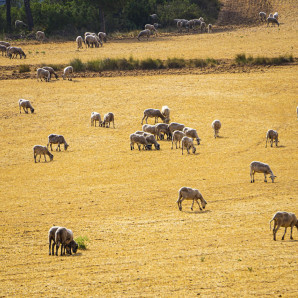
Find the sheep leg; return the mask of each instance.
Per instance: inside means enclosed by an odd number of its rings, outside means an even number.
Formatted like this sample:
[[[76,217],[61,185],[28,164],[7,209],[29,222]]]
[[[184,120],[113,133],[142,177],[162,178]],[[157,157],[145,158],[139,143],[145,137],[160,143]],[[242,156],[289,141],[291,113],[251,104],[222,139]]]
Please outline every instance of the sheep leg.
[[[267,142],[268,138],[266,138],[266,144],[265,148],[267,148]]]
[[[63,250],[63,244],[61,244],[61,247],[60,256],[62,256]]]
[[[173,149],[173,140],[172,143],[171,149]],[[176,144],[176,150],[177,148],[177,142]]]
[[[285,227],[285,229],[284,233],[282,237],[282,239],[283,241],[287,230],[287,227]]]
[[[145,119],[146,115],[144,115],[144,118],[143,116],[141,124],[143,125],[143,120]]]
[[[250,173],[251,179],[251,183],[254,183],[254,173],[252,170]]]
[[[54,242],[53,240],[52,249],[52,255],[54,255],[54,254],[55,240]]]
[[[49,242],[49,255],[51,255],[51,243],[52,239],[50,239]]]
[[[290,239],[293,240],[292,234],[293,226],[292,224],[291,229]]]
[[[39,161],[40,163],[41,155],[41,154],[39,154]]]
[[[270,143],[271,141],[271,147],[273,147],[273,139],[271,139]]]
[[[191,210],[193,210],[193,207],[195,199],[194,198],[191,206]]]
[[[273,231],[274,240],[276,241],[276,234],[281,225],[279,223],[275,229],[275,227],[274,225],[275,230],[274,228],[274,230]]]
[[[266,174],[264,173],[265,180],[263,181],[267,183]]]
[[[196,200],[197,203],[201,211],[202,211],[202,209],[200,205],[198,200]]]
[[[44,157],[46,163],[46,155],[44,153]]]
[[[132,151],[134,148],[134,143],[132,143],[130,145]]]
[[[141,145],[139,144],[137,144],[139,151],[141,150],[140,147],[141,149]]]

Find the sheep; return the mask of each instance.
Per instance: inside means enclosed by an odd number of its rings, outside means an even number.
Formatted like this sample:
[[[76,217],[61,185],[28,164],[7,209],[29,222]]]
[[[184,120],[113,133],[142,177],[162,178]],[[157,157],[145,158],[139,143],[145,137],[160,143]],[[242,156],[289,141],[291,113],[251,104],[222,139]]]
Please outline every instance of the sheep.
[[[51,77],[50,72],[47,70],[42,68],[38,68],[37,71],[37,82],[39,78],[42,81],[43,78],[46,82],[49,82]]]
[[[150,34],[150,30],[149,29],[145,29],[145,30],[140,31],[137,37],[137,38],[140,42],[140,37],[143,36],[147,37],[147,41],[149,38]]]
[[[182,19],[183,20],[178,20],[177,23],[178,32],[182,32],[182,28],[185,27],[187,30],[188,26],[188,20]]]
[[[3,45],[7,48],[11,46],[10,43],[4,41],[0,41],[0,45]]]
[[[21,48],[17,47],[8,47],[7,50],[7,55],[10,59],[15,57],[13,57],[14,54],[16,58],[18,54],[19,55],[21,60],[23,56],[25,60],[26,59],[26,55]]]
[[[200,30],[202,34],[205,30],[206,33],[206,23],[202,21],[200,25]]]
[[[142,131],[137,131],[133,134],[143,135],[148,143],[150,144],[154,144],[156,150],[160,150],[160,146],[156,140],[154,135],[153,134]]]
[[[200,138],[198,136],[196,129],[191,128],[187,127],[186,126],[183,130],[183,131],[187,137],[194,139],[196,139],[197,143],[197,145],[200,145]]]
[[[167,121],[168,124],[170,121],[170,110],[168,106],[162,106],[162,108],[161,113],[166,117]]]
[[[283,241],[288,227],[291,227],[291,230],[290,239],[293,240],[292,234],[293,228],[295,225],[298,231],[298,222],[297,218],[294,213],[279,211],[275,213],[275,214],[270,222],[270,231],[271,229],[271,222],[274,221],[273,234],[273,240],[276,241],[276,234],[279,228],[281,227],[285,227],[285,231],[282,237],[282,239]]]
[[[145,149],[146,150],[150,150],[152,149],[152,145],[148,143],[146,139],[143,135],[135,134],[131,134],[130,137],[130,146],[132,151],[134,148],[134,144],[136,143],[140,152],[141,148],[141,145],[143,145]]]
[[[266,13],[264,12],[259,12],[259,17],[262,22],[265,21],[266,21]]]
[[[263,181],[266,182],[267,182],[266,175],[269,174],[273,184],[276,176],[273,173],[268,164],[263,163],[258,161],[252,161],[250,165],[250,169],[251,183],[253,183],[255,182],[254,178],[254,174],[257,173],[264,173],[265,180]]]
[[[154,23],[153,25],[155,28],[156,29],[163,27],[162,26],[162,25],[158,23]]]
[[[35,164],[36,162],[36,158],[38,154],[40,156],[39,161],[40,163],[41,154],[43,154],[45,159],[45,163],[46,161],[46,156],[47,154],[50,158],[50,162],[51,161],[53,160],[53,156],[49,151],[47,148],[47,147],[40,145],[35,145],[33,148],[34,156]]]
[[[71,66],[67,66],[69,67],[64,68],[63,75],[63,79],[64,81],[67,76],[68,78],[69,79],[67,80],[72,81],[72,75],[70,74],[73,74],[73,67]]]
[[[111,112],[108,113],[104,115],[104,119],[102,125],[104,127],[106,127],[106,123],[109,125],[107,126],[109,129],[110,125],[110,122],[113,122],[113,128],[115,128],[114,123],[114,114]]]
[[[54,248],[56,243],[55,242],[55,234],[57,230],[60,227],[58,226],[54,226],[52,227],[51,227],[48,233],[49,245],[49,255],[51,255],[51,247],[52,249],[52,255],[54,255]],[[51,246],[51,242],[53,241],[52,248]]]
[[[86,48],[88,46],[89,49],[90,45],[93,49],[93,46],[97,48],[99,47],[99,43],[100,43],[102,47],[102,43],[101,41],[97,36],[91,35],[87,35],[85,39]]]
[[[200,26],[201,24],[201,20],[199,19],[193,19],[194,23],[194,26],[198,26],[196,25]]]
[[[172,136],[174,134],[172,133],[176,130],[181,131],[183,131],[183,130],[185,126],[184,124],[181,124],[173,122],[169,124],[169,129]]]
[[[56,79],[58,79],[58,75],[57,74],[52,67],[44,66],[46,67],[41,67],[44,69],[50,72],[50,79],[53,73],[53,75],[54,75]]]
[[[159,123],[155,125],[156,129],[156,133],[157,137],[161,140],[164,139],[164,135],[162,139],[162,137],[161,133],[163,133],[168,136],[167,137],[168,140],[171,139],[171,135],[169,129],[169,125],[164,123]]]
[[[278,20],[272,17],[268,17],[267,20],[267,26],[268,28],[270,22],[271,23],[274,25],[277,24],[279,28],[279,24]]]
[[[107,41],[106,33],[102,32],[98,32],[98,36],[100,39],[106,43]]]
[[[91,115],[91,126],[94,126],[94,123],[96,128],[96,121],[97,121],[100,123],[97,125],[102,126],[102,122],[100,114],[96,112],[92,112]]]
[[[152,118],[154,117],[155,119],[155,123],[158,123],[158,118],[160,118],[162,119],[164,123],[168,123],[170,121],[159,111],[161,110],[155,109],[150,108],[145,110],[144,111],[144,116],[143,116],[141,124],[143,125],[144,118],[147,124],[147,120],[149,117]]]
[[[77,46],[78,44],[78,49],[83,48],[83,42],[85,45],[85,42],[81,36],[77,36],[76,40]]]
[[[2,52],[2,57],[4,52],[5,56],[7,56],[7,47],[3,45],[0,44],[0,52]]]
[[[153,134],[155,136],[157,136],[156,126],[154,125],[145,124],[142,126],[142,130],[145,132]]]
[[[268,17],[273,18],[273,13],[270,13]]]
[[[28,25],[24,23],[24,22],[20,20],[16,20],[15,23],[15,28],[22,27],[28,27]]]
[[[21,99],[20,98],[18,103],[19,103],[20,114],[21,112],[21,107],[23,108],[24,112],[28,114],[28,109],[30,109],[31,113],[34,113],[34,109],[31,104],[29,100]]]
[[[201,18],[200,16],[199,21],[204,22],[204,18],[202,16]]]
[[[212,24],[208,24],[207,29],[209,34],[210,33],[211,33],[213,29],[212,30],[213,25]]]
[[[189,154],[190,154],[189,150],[191,147],[194,155],[196,151],[196,150],[195,146],[194,146],[192,138],[190,138],[186,136],[184,136],[181,141],[182,145],[182,156],[183,154],[183,150],[185,147],[188,153]]]
[[[186,22],[187,31],[189,32],[189,29],[193,29],[194,31],[194,27],[195,23],[194,20],[190,20]]]
[[[214,138],[217,138],[218,137],[219,129],[221,128],[221,124],[220,120],[214,120],[212,123],[212,127],[214,131]]]
[[[36,40],[40,41],[44,41],[45,39],[45,33],[42,31],[37,31],[36,34]]]
[[[158,19],[158,15],[157,14],[153,14],[149,16],[153,19],[151,20],[154,20],[156,21]]]
[[[191,210],[193,210],[193,206],[195,201],[196,201],[201,211],[202,209],[198,201],[199,199],[201,202],[201,204],[204,210],[207,204],[207,203],[200,192],[196,189],[188,187],[181,187],[178,192],[178,198],[177,202],[179,210],[182,211],[182,202],[185,200],[193,200],[191,207]]]
[[[78,248],[78,244],[73,240],[73,232],[70,230],[63,227],[59,227],[56,231],[55,235],[56,251],[56,256],[58,256],[58,252],[60,244],[61,242],[61,251],[60,255],[62,256],[62,254],[65,255],[65,250],[67,246],[70,246],[71,249],[69,251],[70,255],[72,255],[71,250],[72,249],[75,254]],[[64,253],[63,251],[64,248]]]
[[[148,24],[145,25],[145,29],[151,30],[149,31],[157,34],[157,31],[154,25]]]
[[[271,146],[272,148],[273,144],[274,140],[277,148],[278,144],[278,132],[274,130],[271,129],[267,131],[266,138],[266,144],[265,148],[267,148],[267,142],[269,138],[270,140]]]
[[[180,147],[180,143],[182,139],[185,135],[185,133],[181,131],[176,130],[173,132],[172,139],[172,145],[171,149],[173,149],[173,144],[175,141],[176,147],[176,149],[178,149],[177,146],[177,142],[179,142],[179,149]]]
[[[274,17],[277,21],[279,17],[278,15],[278,12],[275,12],[273,16],[273,19]]]
[[[52,146],[52,144],[58,144],[56,151],[61,151],[60,146],[60,144],[64,144],[64,150],[68,150],[67,149],[69,146],[66,141],[64,137],[65,136],[55,134],[51,134],[48,136],[48,140],[47,149],[50,144],[51,151],[53,151]]]

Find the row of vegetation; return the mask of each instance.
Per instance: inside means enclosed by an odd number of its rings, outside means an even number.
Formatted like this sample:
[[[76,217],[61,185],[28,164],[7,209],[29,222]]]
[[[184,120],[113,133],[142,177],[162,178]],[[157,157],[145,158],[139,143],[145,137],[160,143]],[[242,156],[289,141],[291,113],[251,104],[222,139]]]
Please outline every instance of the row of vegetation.
[[[281,55],[277,57],[270,58],[262,56],[255,57],[249,56],[248,57],[244,54],[238,54],[237,56],[236,54],[235,62],[239,65],[280,65],[292,62],[294,62],[294,59],[292,55],[285,55],[283,56]]]

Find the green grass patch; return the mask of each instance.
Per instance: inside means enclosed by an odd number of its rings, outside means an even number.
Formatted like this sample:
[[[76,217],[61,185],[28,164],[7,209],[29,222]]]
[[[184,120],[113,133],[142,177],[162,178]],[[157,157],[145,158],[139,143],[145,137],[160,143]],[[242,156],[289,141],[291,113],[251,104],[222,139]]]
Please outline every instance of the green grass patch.
[[[186,60],[182,58],[168,58],[166,62],[166,66],[169,68],[182,68],[186,67]]]
[[[147,58],[147,59],[140,61],[139,65],[140,69],[146,70],[159,69],[164,68],[164,65],[162,60],[158,59]]]
[[[86,65],[80,60],[82,59],[76,58],[70,61],[70,65],[73,67],[74,71],[79,72],[84,71],[86,69]]]
[[[78,245],[78,249],[85,250],[86,250],[89,242],[89,240],[87,236],[80,236],[76,238],[75,241],[76,241]]]
[[[21,65],[19,67],[19,73],[31,72],[30,71],[30,66],[25,64]]]
[[[281,55],[277,57],[269,58],[270,57],[259,56],[255,58],[251,56],[248,57],[247,58],[245,54],[237,54],[235,58],[235,62],[239,65],[280,65],[293,62],[294,60],[293,56],[291,55]]]

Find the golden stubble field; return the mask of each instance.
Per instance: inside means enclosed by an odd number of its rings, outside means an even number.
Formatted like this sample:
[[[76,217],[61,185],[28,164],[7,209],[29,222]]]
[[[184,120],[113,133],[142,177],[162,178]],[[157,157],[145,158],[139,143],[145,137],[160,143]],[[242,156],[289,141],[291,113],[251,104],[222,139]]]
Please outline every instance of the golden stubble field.
[[[78,78],[71,82],[62,80],[43,83],[32,80],[9,80],[1,82],[0,138],[1,246],[0,293],[4,296],[56,296],[60,295],[87,296],[191,296],[199,294],[203,296],[233,296],[266,295],[296,297],[298,288],[297,277],[297,229],[293,231],[294,241],[289,241],[289,230],[285,241],[281,241],[282,228],[273,242],[268,222],[277,210],[291,211],[297,214],[297,171],[298,123],[296,114],[297,98],[297,66],[283,66],[245,74],[182,75],[103,78],[87,79]],[[172,120],[196,128],[202,141],[195,155],[182,155],[180,150],[171,150],[169,141],[161,141],[161,151],[130,151],[129,134],[140,128],[144,108],[159,108],[167,104],[172,110]],[[87,250],[72,256],[62,257],[48,256],[47,231],[54,224],[71,228],[76,236],[87,236],[90,240]],[[46,145],[49,133],[63,134],[70,146],[66,152],[54,152],[54,162],[34,163],[32,147],[37,144]],[[182,212],[178,211],[176,201],[180,186],[196,187],[201,191],[208,204],[205,212],[199,212],[197,205],[191,213],[189,201],[184,203]],[[254,159],[269,163],[276,177],[276,183],[263,183],[263,174],[256,174],[256,183],[250,184],[249,165]],[[90,114],[93,110],[102,114],[111,111],[115,114],[115,129],[90,127]],[[265,134],[270,128],[279,130],[280,147],[265,148]],[[18,98],[30,99],[36,110],[34,114],[18,114]],[[215,118],[222,121],[221,138],[214,139],[211,123]]]

